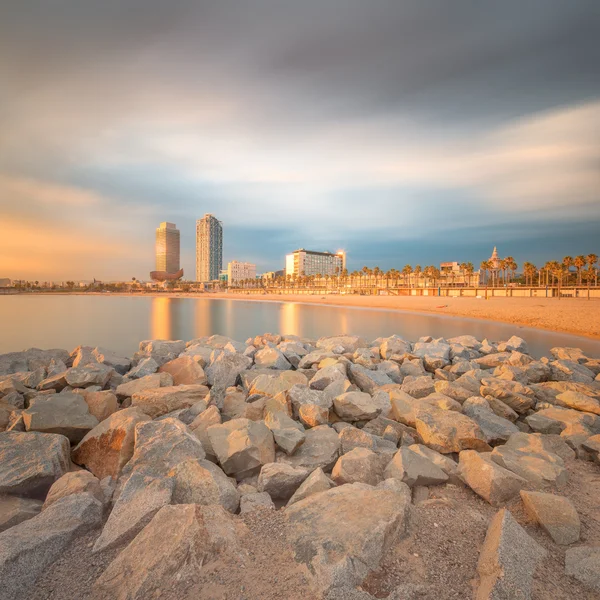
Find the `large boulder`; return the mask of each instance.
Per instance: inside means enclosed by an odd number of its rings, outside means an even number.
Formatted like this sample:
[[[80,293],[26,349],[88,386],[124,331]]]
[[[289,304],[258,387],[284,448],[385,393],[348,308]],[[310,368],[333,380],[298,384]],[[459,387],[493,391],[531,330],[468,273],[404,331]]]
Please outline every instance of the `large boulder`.
[[[162,365],[159,369],[159,373],[169,373],[173,379],[173,385],[177,386],[182,385],[189,385],[206,384],[208,380],[202,367],[192,356],[181,356]]]
[[[102,504],[89,494],[76,494],[60,500],[36,516],[0,533],[0,600],[12,600],[28,598],[34,591],[37,580],[46,568],[60,558],[72,542],[79,536],[99,526],[102,519]]]
[[[518,475],[502,467],[490,459],[490,453],[479,453],[473,450],[466,450],[459,453],[459,475],[468,486],[476,493],[493,506],[500,506],[514,497],[527,485],[527,481]]]
[[[377,489],[364,484],[348,484],[309,496],[287,508],[284,513],[289,526],[289,537],[296,560],[307,566],[317,589],[324,593],[334,588],[359,585],[371,571],[377,568],[386,552],[406,531],[410,506],[410,495],[386,489]]]
[[[485,435],[477,423],[467,416],[455,411],[421,407],[417,413],[415,419],[416,430],[422,439],[424,444],[437,451],[445,454],[470,449],[482,451],[490,450]]]
[[[525,599],[531,598],[533,577],[538,566],[548,553],[540,545],[531,538],[506,509],[501,509],[491,521],[479,558],[478,569],[480,581],[476,597],[481,600],[510,599],[516,598]]]
[[[191,587],[198,571],[204,568],[227,550],[232,551],[237,545],[236,525],[229,514],[217,507],[203,507],[190,504],[163,507],[129,546],[118,555],[94,584],[94,591],[97,596],[119,600],[154,598],[166,590],[182,585]]]
[[[509,420],[499,416],[493,412],[486,400],[479,398],[476,402],[469,400],[463,404],[463,413],[474,421],[480,427],[484,434],[486,440],[490,445],[505,442],[512,434],[520,432],[518,427]]]
[[[556,403],[560,406],[584,412],[600,415],[600,400],[591,397],[580,392],[572,391],[568,391],[560,393],[556,397]]]
[[[566,574],[574,578],[595,592],[600,593],[600,546],[579,546],[577,547],[568,549],[565,554],[565,568]]]
[[[336,413],[342,420],[354,422],[357,421],[370,420],[375,418],[381,413],[382,408],[376,404],[370,394],[363,392],[347,392],[338,396],[334,400],[334,408]]]
[[[378,387],[385,385],[393,384],[394,382],[385,372],[378,370],[370,370],[359,364],[350,364],[348,370],[348,376],[351,382],[355,384],[361,391],[366,392],[372,395],[376,391]]]
[[[85,470],[81,470],[66,473],[55,482],[50,489],[43,505],[43,510],[47,510],[52,505],[63,498],[76,494],[88,493],[95,498],[102,504],[104,504],[104,492],[97,477]]]
[[[325,390],[327,387],[336,382],[344,382],[348,381],[346,368],[345,364],[338,362],[331,364],[322,368],[320,368],[312,378],[309,383],[310,388],[316,390]]]
[[[240,354],[234,353],[223,353],[216,358],[210,365],[206,367],[205,371],[209,385],[221,390],[225,390],[228,387],[235,385],[240,374],[244,370],[249,369],[252,364],[252,359]]]
[[[304,468],[297,468],[284,463],[270,463],[262,466],[258,479],[258,492],[266,492],[274,499],[288,500],[295,492],[308,476],[310,471]]]
[[[450,345],[442,341],[438,340],[430,343],[417,342],[413,347],[412,354],[422,358],[424,366],[426,370],[433,373],[437,369],[441,369],[450,364]]]
[[[209,427],[207,433],[212,447],[225,473],[235,476],[239,480],[259,472],[262,466],[275,461],[275,450],[273,436],[268,427],[261,421],[257,422],[242,418],[232,420],[222,424]]]
[[[458,464],[451,458],[421,444],[411,444],[408,448],[413,452],[427,459],[440,468],[448,477],[448,482],[450,483],[462,485],[462,481],[459,476],[458,471]]]
[[[338,459],[332,471],[332,479],[338,485],[357,483],[363,483],[375,486],[383,480],[383,471],[381,461],[378,455],[371,450],[366,448],[357,447],[342,455]]]
[[[284,462],[293,466],[313,470],[319,467],[326,471],[330,471],[338,458],[340,451],[340,441],[338,435],[335,430],[326,425],[309,428],[305,433],[305,441],[296,451],[291,457],[284,454],[278,455],[277,462]]]
[[[187,460],[176,465],[168,475],[174,479],[174,486],[172,502],[176,504],[220,505],[231,513],[235,513],[239,506],[240,495],[232,482],[218,466],[206,460]]]
[[[110,350],[100,347],[96,347],[92,352],[93,357],[95,358],[97,362],[106,366],[111,367],[119,374],[124,375],[131,367],[131,359],[121,356]]]
[[[120,400],[130,397],[135,393],[158,388],[173,386],[173,377],[168,373],[155,373],[139,378],[133,379],[129,381],[126,381],[117,386],[115,393]]]
[[[110,476],[115,479],[119,477],[122,469],[132,456],[134,451],[135,427],[137,423],[149,421],[150,417],[135,408],[128,408],[115,413],[88,432],[78,445],[72,450],[72,460],[77,464],[84,466],[99,479]]]
[[[577,511],[570,500],[563,496],[546,493],[521,490],[520,495],[528,516],[539,524],[557,544],[564,545],[575,543],[579,540],[581,524]]]
[[[254,354],[254,359],[255,365],[259,368],[265,368],[279,370],[288,370],[292,368],[292,366],[282,351],[275,347],[271,346],[266,346]]]
[[[296,384],[289,389],[286,393],[287,401],[291,404],[294,416],[299,416],[301,407],[305,405],[316,405],[328,410],[332,407],[334,399],[321,390],[314,390],[305,385]]]
[[[160,365],[164,364],[169,361],[174,359],[185,350],[186,346],[185,342],[180,340],[146,340],[139,343],[139,352],[135,354],[138,356],[151,357]]]
[[[82,396],[74,393],[65,392],[60,394],[53,394],[43,399],[38,399],[26,410],[22,413],[24,424],[27,431],[35,431],[45,433],[56,433],[64,436],[74,443],[78,443],[88,432],[99,424],[99,420],[90,413],[88,405]]]
[[[209,390],[205,385],[199,384],[192,385],[181,385],[169,387],[163,387],[134,393],[132,397],[132,406],[137,407],[144,413],[153,418],[161,416],[176,410],[188,408],[197,402],[205,398]]]
[[[304,428],[301,424],[294,420],[281,410],[274,412],[269,412],[265,417],[264,421],[266,425],[272,432],[276,445],[289,455],[293,454],[304,441],[305,437]]]
[[[214,462],[217,462],[217,458],[207,433],[208,428],[213,425],[221,424],[222,420],[221,415],[217,407],[213,405],[209,407],[204,411],[197,415],[190,425],[189,428],[201,443],[208,459]]]
[[[67,438],[61,435],[30,432],[6,432],[0,434],[0,494],[9,494],[29,497],[43,500],[53,483],[69,470],[69,442]]]
[[[261,374],[252,381],[249,390],[249,394],[257,394],[269,397],[273,397],[282,392],[286,392],[296,385],[307,385],[307,379],[305,375],[296,371],[274,371],[268,374]]]
[[[529,482],[535,486],[556,485],[561,486],[566,484],[568,477],[568,471],[564,468],[562,459],[556,455],[549,453],[542,455],[512,448],[507,444],[505,445],[496,447],[491,454],[491,459],[502,467],[516,474]]]
[[[411,344],[396,335],[391,336],[382,340],[379,347],[381,358],[388,360],[402,361],[405,354],[411,351]]]
[[[116,395],[111,391],[90,391],[77,389],[75,391],[83,397],[88,407],[89,412],[100,422],[101,422],[117,411],[119,406]]]
[[[321,337],[316,343],[317,348],[322,349],[339,354],[348,353],[354,353],[359,348],[363,348],[368,347],[367,342],[362,338],[358,336],[342,335],[343,336]]]
[[[103,389],[107,384],[115,371],[113,368],[99,363],[95,363],[84,366],[73,367],[67,370],[65,377],[66,383],[70,386],[76,388],[83,388],[91,386],[99,386]]]
[[[407,447],[402,447],[397,451],[392,460],[387,466],[384,474],[386,479],[393,478],[401,480],[410,487],[419,486],[426,486],[442,484],[448,482],[448,475],[438,466],[428,458],[420,454],[413,451]]]

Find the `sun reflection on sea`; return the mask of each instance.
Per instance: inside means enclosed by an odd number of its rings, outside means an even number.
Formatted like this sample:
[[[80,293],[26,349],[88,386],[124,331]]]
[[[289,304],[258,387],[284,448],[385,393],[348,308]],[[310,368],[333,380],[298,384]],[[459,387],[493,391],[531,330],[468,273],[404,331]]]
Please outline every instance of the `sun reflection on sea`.
[[[152,299],[151,312],[151,325],[152,339],[159,339],[168,340],[172,339],[171,299],[167,297],[156,297]]]

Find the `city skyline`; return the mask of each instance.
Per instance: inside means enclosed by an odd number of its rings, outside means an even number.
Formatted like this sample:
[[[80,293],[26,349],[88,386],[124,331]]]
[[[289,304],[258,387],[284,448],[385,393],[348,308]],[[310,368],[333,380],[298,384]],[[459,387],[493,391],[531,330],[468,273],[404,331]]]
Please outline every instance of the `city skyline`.
[[[195,271],[195,220],[212,211],[227,225],[228,239],[222,263],[241,258],[269,271],[282,268],[281,257],[299,247],[348,250],[350,269],[377,265],[385,269],[401,263],[479,262],[489,256],[489,245],[496,243],[520,263],[596,251],[600,216],[600,80],[597,76],[597,32],[594,0],[535,0],[526,6],[514,0],[483,6],[465,0],[420,2],[414,0],[366,6],[363,2],[269,2],[236,6],[176,0],[167,8],[154,2],[108,0],[89,6],[70,0],[55,4],[27,0],[0,9],[0,71],[9,91],[3,96],[2,143],[0,147],[0,277],[39,279],[126,279],[146,277],[153,230],[161,220],[177,223],[181,232],[181,266],[190,278]]]

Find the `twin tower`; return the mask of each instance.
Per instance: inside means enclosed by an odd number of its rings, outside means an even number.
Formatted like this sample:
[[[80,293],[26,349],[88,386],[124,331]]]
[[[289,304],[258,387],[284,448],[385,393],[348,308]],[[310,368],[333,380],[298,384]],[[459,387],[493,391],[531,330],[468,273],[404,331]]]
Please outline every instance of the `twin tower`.
[[[196,221],[196,282],[207,282],[217,280],[222,268],[223,231],[222,223],[211,214],[205,214],[203,218]],[[183,271],[180,267],[180,232],[173,223],[163,222],[156,230],[156,270],[150,273],[151,279],[159,281],[179,280],[183,275]]]

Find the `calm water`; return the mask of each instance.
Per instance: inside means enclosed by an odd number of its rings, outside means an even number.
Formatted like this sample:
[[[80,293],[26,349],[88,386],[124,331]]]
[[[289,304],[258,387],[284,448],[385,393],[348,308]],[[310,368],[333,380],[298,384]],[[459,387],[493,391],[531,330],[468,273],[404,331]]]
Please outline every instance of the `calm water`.
[[[16,296],[0,296],[0,353],[21,350],[31,347],[72,349],[78,345],[103,346],[125,355],[130,355],[137,350],[139,341],[147,339],[188,339],[215,334],[222,334],[241,341],[260,333],[269,332],[295,335],[312,338],[343,333],[358,334],[368,339],[396,334],[413,341],[422,336],[447,337],[470,334],[479,339],[505,340],[515,333],[526,339],[533,354],[538,356],[547,355],[552,346],[578,346],[592,356],[600,356],[600,342],[578,337],[541,331],[487,321],[395,311],[317,306],[298,303],[257,302],[240,300],[152,297],[84,296]]]

